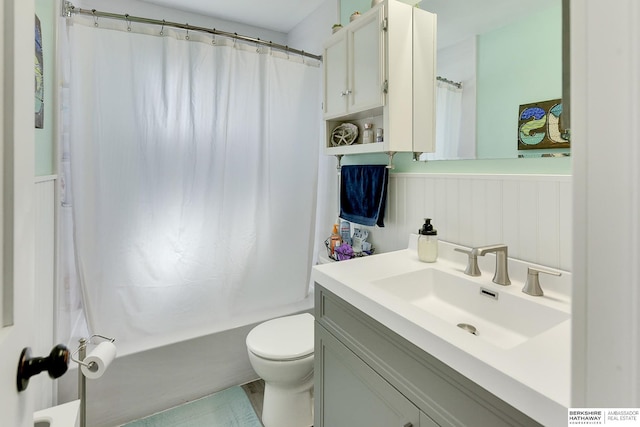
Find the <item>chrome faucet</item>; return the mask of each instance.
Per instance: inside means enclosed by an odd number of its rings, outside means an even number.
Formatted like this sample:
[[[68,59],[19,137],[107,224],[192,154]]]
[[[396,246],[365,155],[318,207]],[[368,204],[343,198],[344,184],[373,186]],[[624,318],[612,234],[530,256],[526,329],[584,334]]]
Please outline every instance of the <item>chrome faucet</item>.
[[[506,245],[502,244],[496,244],[482,247],[473,248],[470,255],[479,256],[483,256],[488,253],[492,252],[496,254],[496,264],[495,273],[493,278],[493,282],[500,285],[506,286],[511,284],[508,274],[508,250]]]

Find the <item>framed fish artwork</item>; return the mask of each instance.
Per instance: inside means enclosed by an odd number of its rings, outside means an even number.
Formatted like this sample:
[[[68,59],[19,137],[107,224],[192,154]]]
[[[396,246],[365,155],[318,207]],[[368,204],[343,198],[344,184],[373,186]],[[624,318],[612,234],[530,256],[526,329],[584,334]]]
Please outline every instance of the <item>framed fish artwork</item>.
[[[556,99],[534,103],[519,105],[518,136],[518,150],[539,149],[570,148],[570,141],[564,138],[565,134],[560,125],[560,117],[562,113],[562,103],[561,99]]]

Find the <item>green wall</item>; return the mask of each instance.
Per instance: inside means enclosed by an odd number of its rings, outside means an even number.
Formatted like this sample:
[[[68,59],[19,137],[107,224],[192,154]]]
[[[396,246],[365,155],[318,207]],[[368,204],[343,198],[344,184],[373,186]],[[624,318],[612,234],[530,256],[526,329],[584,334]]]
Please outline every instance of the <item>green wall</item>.
[[[40,20],[43,40],[44,82],[44,125],[43,129],[35,129],[35,172],[36,176],[43,176],[55,174],[54,160],[54,101],[54,94],[55,78],[54,80],[56,58],[55,51],[55,2],[51,0],[35,0],[35,8],[36,14]]]

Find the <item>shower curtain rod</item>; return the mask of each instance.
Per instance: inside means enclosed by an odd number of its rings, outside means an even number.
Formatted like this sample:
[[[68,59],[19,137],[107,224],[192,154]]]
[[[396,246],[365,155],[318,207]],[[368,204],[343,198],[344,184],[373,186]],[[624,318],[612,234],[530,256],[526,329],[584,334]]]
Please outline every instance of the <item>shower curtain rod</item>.
[[[462,83],[458,82],[455,82],[448,79],[444,78],[440,76],[437,76],[436,79],[443,82],[454,86],[458,88],[458,89],[462,88]]]
[[[63,1],[62,15],[66,17],[71,17],[73,13],[92,16],[97,19],[101,17],[112,19],[124,20],[129,23],[133,22],[150,24],[183,29],[189,31],[195,31],[207,33],[266,46],[289,53],[303,56],[322,61],[322,56],[313,54],[284,45],[271,42],[243,35],[203,27],[195,26],[162,20],[153,19],[128,15],[130,14],[118,14],[87,9],[77,8],[69,1]]]

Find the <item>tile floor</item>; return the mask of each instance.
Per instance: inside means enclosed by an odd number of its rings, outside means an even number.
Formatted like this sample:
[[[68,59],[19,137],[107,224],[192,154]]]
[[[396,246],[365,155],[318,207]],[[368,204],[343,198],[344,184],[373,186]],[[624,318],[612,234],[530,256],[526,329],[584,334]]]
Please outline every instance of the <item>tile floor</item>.
[[[263,383],[257,381],[241,387],[236,386],[183,404],[132,422],[124,425],[123,427],[194,427],[211,426],[264,427],[259,418],[261,414],[264,387]]]

